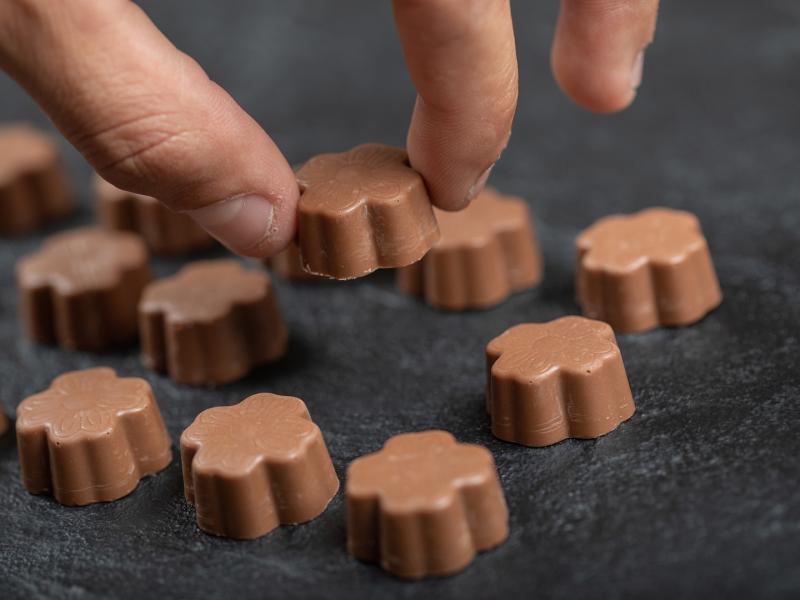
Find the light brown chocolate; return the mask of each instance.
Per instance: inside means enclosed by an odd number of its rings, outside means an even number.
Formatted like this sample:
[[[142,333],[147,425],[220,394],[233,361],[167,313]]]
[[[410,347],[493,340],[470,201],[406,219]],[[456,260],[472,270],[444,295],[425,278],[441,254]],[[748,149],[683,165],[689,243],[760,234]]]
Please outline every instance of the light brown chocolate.
[[[153,282],[144,292],[139,308],[140,331],[144,363],[152,369],[168,373],[175,381],[188,384],[217,384],[230,382],[245,376],[254,366],[276,360],[284,354],[288,336],[269,277],[265,272],[245,270],[236,260],[196,261],[183,268],[174,276]]]
[[[215,407],[203,411],[181,435],[181,453],[185,495],[188,502],[195,505],[198,527],[214,535],[245,539],[261,537],[281,524],[295,524],[309,521],[322,513],[338,490],[339,483],[320,429],[312,420],[304,403],[298,398],[261,393],[249,397],[237,405]]]
[[[282,251],[276,255],[264,261],[264,264],[285,279],[295,281],[321,281],[320,277],[306,271],[303,267],[299,249],[296,242],[292,242]]]
[[[540,281],[542,273],[542,261],[525,200],[519,198],[504,196],[488,187],[466,208],[455,213],[434,209],[442,237],[421,260],[397,271],[397,283],[399,288],[409,294],[423,296],[428,303],[442,309],[455,310],[487,308],[505,300],[512,293],[533,287]]]
[[[299,230],[298,239],[304,269],[311,273],[337,279],[349,279],[363,276],[379,268],[404,266],[419,260],[438,238],[439,234],[432,207],[422,177],[410,167],[405,150],[376,144],[364,144],[344,153],[319,155],[311,159],[297,171],[297,177],[302,193],[298,208]]]
[[[442,431],[401,434],[388,440],[381,451],[353,460],[347,471],[346,493],[348,552],[362,560],[380,563],[383,568],[400,577],[417,579],[422,577],[450,575],[463,569],[472,561],[478,551],[488,550],[504,542],[508,536],[508,515],[505,501],[491,453],[481,446],[458,443],[449,432]]]
[[[491,418],[493,435],[503,440],[536,447],[551,445],[568,438],[594,438],[607,434],[634,414],[635,407],[621,355],[612,329],[608,324],[576,316],[567,316],[545,323],[531,323],[514,326],[490,342],[486,348],[487,380],[487,408]]]
[[[17,407],[16,430],[22,481],[25,488],[32,494],[52,494],[59,503],[72,506],[115,500],[133,492],[141,478],[162,471],[171,461],[172,455],[169,438],[150,386],[145,380],[137,378],[119,378],[110,368],[95,368],[63,374],[56,378],[46,391],[27,398]]]
[[[50,136],[25,124],[0,125],[0,235],[14,235],[31,231],[50,221],[62,218],[72,210],[71,195],[57,145]]]
[[[32,341],[44,344],[56,343],[64,347],[83,350],[99,350],[134,342],[137,334],[137,303],[142,291],[151,278],[146,247],[139,237],[130,233],[110,232],[94,228],[80,228],[49,237],[40,251],[22,258],[17,265],[17,281],[21,315],[26,333]]]
[[[153,197],[128,192],[117,188],[97,175],[94,180],[96,200],[96,209],[99,222],[105,228],[118,231],[131,231],[140,235],[153,253],[165,255],[181,254],[208,248],[214,244],[214,239],[189,217],[172,211]]]
[[[610,323],[615,330],[622,332],[641,332],[663,325],[667,326],[686,325],[698,321],[720,304],[722,296],[706,240],[696,217],[688,212],[663,208],[651,208],[632,215],[614,215],[599,220],[578,236],[577,299],[585,315]]]

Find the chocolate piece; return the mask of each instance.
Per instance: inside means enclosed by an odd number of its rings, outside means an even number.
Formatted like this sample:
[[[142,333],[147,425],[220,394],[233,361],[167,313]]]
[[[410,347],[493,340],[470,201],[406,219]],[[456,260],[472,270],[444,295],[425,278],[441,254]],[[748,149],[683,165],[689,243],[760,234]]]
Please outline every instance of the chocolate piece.
[[[285,352],[288,334],[282,319],[269,277],[266,273],[246,270],[235,260],[197,261],[183,268],[174,276],[154,282],[145,289],[139,308],[140,330],[144,362],[150,368],[167,373],[176,381],[189,384],[216,384],[229,382],[241,378],[255,366],[280,358]]]
[[[422,295],[429,304],[443,309],[458,310],[473,308],[486,308],[505,300],[511,293],[532,287],[540,281],[542,269],[541,257],[530,220],[526,203],[520,198],[509,197],[487,188],[466,208],[458,212],[435,211],[441,235],[439,240],[422,260],[397,270],[397,285],[405,292],[415,295]]]
[[[133,193],[121,190],[96,175],[95,180],[97,214],[100,223],[107,229],[135,232],[142,236],[149,248],[156,254],[179,254],[210,247],[214,242],[213,238],[189,217],[172,211],[153,197]]]
[[[299,249],[296,243],[292,242],[282,251],[276,255],[264,261],[265,265],[276,272],[285,279],[296,281],[309,281],[320,280],[320,277],[307,272],[303,267]]]
[[[297,177],[302,193],[299,203],[299,245],[304,268],[311,273],[338,279],[349,279],[363,276],[379,268],[404,266],[420,259],[438,238],[438,228],[422,177],[411,168],[405,150],[376,144],[364,144],[344,153],[319,155],[311,159],[297,171]]]
[[[551,445],[568,438],[594,438],[607,434],[634,414],[635,408],[622,359],[612,328],[606,323],[569,315],[546,323],[531,323],[514,326],[490,342],[486,348],[487,376],[487,409],[491,417],[493,434],[503,440],[536,447]]]
[[[338,490],[339,483],[320,429],[312,420],[303,401],[297,398],[266,393],[260,393],[249,397],[237,405],[215,407],[203,411],[181,435],[181,454],[185,495],[188,502],[195,505],[198,527],[211,534],[249,540],[264,535],[281,524],[294,524],[309,521],[322,513]]]
[[[0,408],[0,436],[2,436],[8,428],[8,419],[4,412]]]
[[[137,333],[137,303],[143,289],[150,279],[147,250],[139,237],[131,233],[109,232],[94,228],[82,228],[49,237],[39,252],[23,257],[17,265],[17,280],[23,324],[28,337],[38,343],[56,343],[65,347],[84,350],[98,350],[135,341]]]
[[[651,208],[632,215],[616,215],[601,219],[578,236],[577,298],[585,315],[609,322],[615,330],[622,332],[641,332],[663,325],[685,325],[698,321],[721,303],[721,293],[706,241],[696,217],[687,212],[662,208]]]
[[[51,493],[58,502],[67,505],[81,505],[118,499],[133,491],[141,478],[159,472],[168,466],[172,457],[170,441],[149,384],[141,378],[119,378],[111,368],[95,368],[63,374],[56,378],[46,391],[26,398],[17,408],[16,431],[23,486],[32,494]]]
[[[491,452],[481,446],[458,443],[450,433],[443,431],[401,434],[388,440],[381,451],[353,460],[347,471],[346,494],[348,551],[361,560],[379,562],[384,569],[400,577],[411,578],[450,575],[465,568],[473,559],[476,553],[500,545],[508,536],[508,518],[506,505]]]
[[[46,222],[61,218],[71,211],[72,205],[66,177],[55,141],[49,136],[25,124],[0,126],[0,235],[21,234],[37,228]]]

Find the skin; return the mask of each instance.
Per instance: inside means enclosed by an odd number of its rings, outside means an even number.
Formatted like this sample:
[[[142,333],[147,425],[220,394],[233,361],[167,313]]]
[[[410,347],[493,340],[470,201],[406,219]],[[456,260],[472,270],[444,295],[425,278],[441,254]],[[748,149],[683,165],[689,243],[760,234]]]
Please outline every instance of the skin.
[[[136,5],[128,0],[3,0],[0,4],[0,66],[32,95],[59,129],[105,179],[123,189],[154,196],[173,209],[187,213],[234,252],[255,257],[271,256],[286,246],[294,236],[299,192],[291,167],[266,132],[187,55],[176,49]],[[517,103],[518,73],[509,0],[393,0],[394,15],[410,75],[418,93],[406,143],[411,163],[424,177],[434,204],[446,210],[461,210],[482,188],[508,140]],[[563,0],[552,50],[552,67],[557,83],[577,104],[596,112],[616,112],[630,105],[641,81],[644,50],[654,34],[658,0]]]

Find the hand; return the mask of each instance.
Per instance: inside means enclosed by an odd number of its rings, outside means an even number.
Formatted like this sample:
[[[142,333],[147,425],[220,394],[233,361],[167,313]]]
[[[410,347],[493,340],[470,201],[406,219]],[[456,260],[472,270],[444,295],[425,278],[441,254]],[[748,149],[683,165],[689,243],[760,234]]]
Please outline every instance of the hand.
[[[257,257],[273,255],[294,237],[299,191],[291,168],[270,137],[224,90],[210,80],[198,64],[175,48],[136,5],[127,0],[4,0],[0,5],[0,66],[29,91],[63,133],[105,179],[124,189],[157,197],[173,209],[186,212],[234,252]],[[461,208],[479,192],[508,140],[517,100],[517,67],[509,0],[392,0],[408,67],[419,94],[406,141],[411,163],[424,177],[434,204],[450,211]],[[596,111],[618,111],[632,102],[641,77],[642,53],[653,35],[658,0],[563,0],[551,61],[559,85],[579,104]]]

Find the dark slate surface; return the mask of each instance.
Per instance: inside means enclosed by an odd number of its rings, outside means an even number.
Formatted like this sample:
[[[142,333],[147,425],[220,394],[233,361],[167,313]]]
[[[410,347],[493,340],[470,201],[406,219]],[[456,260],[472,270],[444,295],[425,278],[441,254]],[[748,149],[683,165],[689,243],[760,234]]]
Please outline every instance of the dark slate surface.
[[[98,356],[34,347],[22,340],[15,315],[14,260],[38,246],[44,234],[0,243],[0,401],[7,412],[65,370],[105,364],[152,382],[174,441],[200,410],[264,390],[304,397],[326,437],[339,475],[351,459],[378,448],[392,433],[436,427],[448,429],[464,441],[483,443],[494,452],[510,508],[511,538],[455,578],[407,584],[349,558],[344,549],[344,509],[341,496],[311,525],[283,528],[253,543],[216,539],[199,532],[183,499],[178,461],[119,502],[76,509],[63,508],[49,498],[29,496],[20,485],[13,435],[0,438],[0,597],[174,597],[374,598],[571,597],[797,597],[800,592],[800,402],[800,274],[800,9],[794,0],[741,1],[664,2],[657,42],[649,52],[641,98],[626,114],[610,118],[584,114],[562,98],[549,77],[547,54],[556,2],[515,3],[523,91],[514,137],[495,173],[495,185],[531,199],[547,263],[545,284],[484,313],[443,314],[396,293],[388,272],[344,285],[277,285],[293,338],[288,358],[238,383],[212,390],[182,387],[142,369],[136,351]],[[570,441],[545,449],[526,449],[492,439],[482,405],[484,343],[511,324],[573,313],[573,237],[598,216],[660,203],[697,212],[709,239],[726,299],[719,310],[695,326],[619,337],[639,412],[616,432],[596,441]],[[145,7],[181,48],[191,53],[271,132],[292,161],[369,140],[402,143],[413,96],[392,28],[388,2],[195,2],[189,14],[174,3],[150,1]],[[0,118],[44,120],[10,81],[0,81]],[[88,170],[72,151],[69,160],[83,206],[70,225],[91,221],[86,188]],[[159,273],[173,272],[180,261],[156,261]]]

